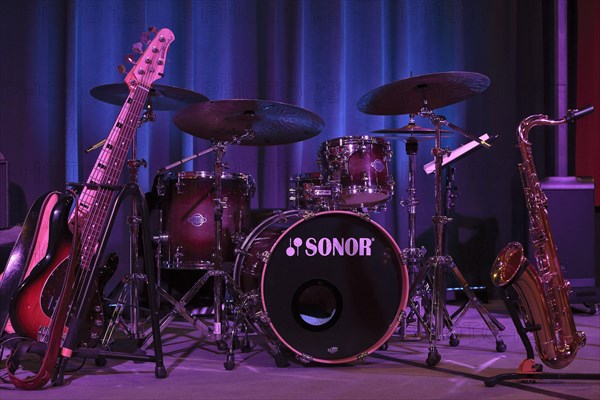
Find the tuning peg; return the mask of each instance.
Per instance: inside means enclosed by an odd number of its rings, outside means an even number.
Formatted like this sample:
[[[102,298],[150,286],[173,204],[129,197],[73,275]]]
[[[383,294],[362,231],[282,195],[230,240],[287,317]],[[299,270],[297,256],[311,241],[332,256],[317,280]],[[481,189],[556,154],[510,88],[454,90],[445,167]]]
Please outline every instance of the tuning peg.
[[[150,32],[143,32],[140,37],[140,42],[144,45],[148,45],[151,41],[151,36]]]
[[[137,63],[136,58],[135,60],[136,55],[132,54],[127,54],[125,58],[125,59],[128,63],[135,64]]]
[[[121,74],[123,74],[127,72],[127,71],[124,65],[122,64],[121,64],[117,66],[118,72]]]
[[[141,42],[137,42],[132,45],[132,50],[134,53],[141,54],[143,53],[143,46]]]

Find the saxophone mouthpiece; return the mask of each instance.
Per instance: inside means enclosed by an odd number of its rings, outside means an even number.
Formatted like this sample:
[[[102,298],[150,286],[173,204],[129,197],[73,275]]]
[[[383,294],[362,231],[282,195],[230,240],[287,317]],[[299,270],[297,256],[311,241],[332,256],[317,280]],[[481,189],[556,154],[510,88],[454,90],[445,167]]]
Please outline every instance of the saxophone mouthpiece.
[[[594,106],[592,105],[588,105],[581,109],[568,110],[565,119],[566,122],[571,122],[578,118],[582,117],[594,111]]]

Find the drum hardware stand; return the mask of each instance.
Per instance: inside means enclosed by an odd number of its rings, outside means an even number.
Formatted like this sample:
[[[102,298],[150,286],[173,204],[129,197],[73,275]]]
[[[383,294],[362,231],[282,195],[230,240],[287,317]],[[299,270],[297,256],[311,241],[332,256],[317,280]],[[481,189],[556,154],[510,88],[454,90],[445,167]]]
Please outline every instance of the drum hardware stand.
[[[181,299],[177,300],[161,287],[157,285],[158,294],[174,306],[171,311],[161,319],[160,326],[161,331],[179,314],[193,326],[200,331],[203,336],[214,338],[220,350],[227,350],[227,345],[223,336],[227,334],[228,322],[223,320],[224,294],[224,286],[229,287],[235,283],[223,269],[222,238],[222,221],[223,209],[226,204],[222,199],[222,174],[227,167],[223,160],[227,146],[231,144],[238,144],[246,138],[252,138],[254,133],[248,128],[243,134],[228,141],[215,141],[210,148],[171,164],[159,170],[158,173],[163,173],[184,163],[211,152],[215,154],[214,170],[215,188],[215,196],[213,200],[215,231],[214,264],[207,268],[207,272],[187,291]],[[214,299],[214,320],[212,329],[196,316],[192,315],[186,307],[189,302],[206,283],[210,277],[213,277]],[[166,240],[162,234],[155,238],[159,244],[155,255],[157,265],[160,269],[161,257],[160,241]],[[142,344],[142,348],[148,347],[153,338],[147,335],[147,340]]]
[[[407,207],[408,217],[408,240],[409,238],[408,248],[402,249],[402,251],[407,267],[409,275],[409,283],[411,287],[417,282],[416,278],[419,271],[423,271],[425,267],[423,260],[426,250],[424,247],[416,248],[416,209],[419,201],[416,195],[416,186],[415,182],[416,170],[416,155],[418,151],[418,141],[412,136],[406,140],[405,145],[406,153],[409,159],[408,184],[408,198],[400,201],[401,206]],[[412,293],[409,296],[409,304],[410,310],[407,314],[403,314],[400,324],[399,332],[401,340],[413,339],[420,340],[422,336],[422,329],[424,322],[421,316],[422,302],[422,293]],[[415,334],[410,336],[406,334],[407,325],[415,315],[417,319],[416,324],[417,330]]]
[[[151,332],[154,342],[154,355],[142,355],[109,351],[114,328],[120,318],[120,311],[114,313],[98,348],[80,348],[74,351],[74,356],[94,358],[98,366],[104,365],[107,358],[115,359],[130,360],[138,362],[155,362],[155,377],[164,379],[167,375],[163,360],[162,342],[159,327],[159,319],[157,305],[157,293],[155,289],[156,275],[153,268],[153,260],[150,255],[151,241],[147,204],[144,196],[139,187],[136,183],[129,183],[124,186],[100,185],[69,183],[66,185],[76,187],[85,186],[92,187],[96,186],[115,191],[120,190],[109,213],[104,231],[100,238],[95,260],[92,265],[93,275],[99,270],[99,265],[118,212],[125,198],[131,196],[136,203],[136,209],[141,215],[140,220],[142,236],[142,245],[145,273],[144,277],[147,283],[150,312]],[[80,327],[85,326],[87,317],[84,313],[87,309],[86,305],[82,304],[73,311],[71,326]],[[79,328],[69,330],[62,346],[68,346],[69,342],[73,344],[72,348],[77,348],[76,344],[79,340]],[[63,362],[59,366],[56,374],[55,385],[62,385],[68,358],[63,358]],[[91,284],[84,288],[86,293],[94,289]],[[83,298],[89,303],[91,296],[84,294]],[[116,307],[122,311],[124,304],[120,303]],[[124,290],[120,296],[119,300],[124,300]]]
[[[450,345],[459,345],[453,330],[453,320],[449,318],[445,302],[445,287],[446,269],[450,270],[458,281],[469,300],[469,304],[474,305],[483,320],[496,339],[496,351],[504,352],[506,347],[500,336],[499,331],[504,329],[503,325],[498,322],[481,304],[458,268],[450,256],[446,254],[445,243],[445,225],[452,220],[444,214],[442,192],[442,174],[443,158],[450,152],[441,147],[441,126],[445,125],[471,139],[477,141],[484,146],[489,147],[488,143],[471,135],[462,129],[447,121],[445,117],[436,115],[427,105],[427,100],[424,100],[424,105],[418,115],[430,119],[436,130],[435,146],[432,150],[435,161],[435,214],[432,219],[434,225],[435,239],[435,255],[429,258],[426,263],[427,267],[422,276],[427,276],[427,271],[431,270],[432,285],[429,318],[427,325],[429,336],[429,349],[426,364],[430,367],[437,365],[441,359],[435,343],[442,339],[444,326],[448,326],[450,333]],[[458,319],[463,315],[468,307],[464,307]]]
[[[249,352],[251,348],[249,343],[248,334],[248,329],[251,327],[257,333],[262,335],[266,340],[266,344],[269,352],[274,359],[278,368],[284,368],[289,366],[289,362],[282,350],[280,342],[270,333],[269,322],[268,317],[262,309],[260,305],[260,297],[257,290],[251,290],[245,294],[232,279],[230,288],[233,296],[236,300],[233,307],[233,320],[230,338],[227,348],[226,360],[224,366],[226,370],[231,370],[235,368],[234,350],[238,348],[244,353]],[[240,343],[238,336],[238,330],[241,330],[244,336],[243,341]]]

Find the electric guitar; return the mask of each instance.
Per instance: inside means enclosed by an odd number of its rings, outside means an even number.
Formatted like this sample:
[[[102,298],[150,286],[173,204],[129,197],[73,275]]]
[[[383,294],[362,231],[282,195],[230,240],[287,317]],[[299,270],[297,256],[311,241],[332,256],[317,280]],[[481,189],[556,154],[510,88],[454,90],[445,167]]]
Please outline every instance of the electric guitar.
[[[37,234],[49,237],[46,254],[31,271],[19,287],[10,304],[10,320],[17,334],[39,342],[48,343],[47,354],[52,346],[57,352],[61,344],[52,343],[58,335],[58,342],[68,332],[67,309],[73,304],[80,304],[85,300],[79,297],[82,288],[92,278],[94,261],[98,256],[99,241],[104,230],[110,206],[138,124],[140,114],[145,104],[152,84],[163,75],[168,48],[174,39],[174,34],[168,29],[161,28],[125,78],[130,92],[109,134],[84,188],[76,201],[71,195],[62,196],[53,207],[47,232]],[[74,267],[73,287],[65,286],[63,282],[69,282],[69,271]],[[63,326],[55,328],[56,323]]]

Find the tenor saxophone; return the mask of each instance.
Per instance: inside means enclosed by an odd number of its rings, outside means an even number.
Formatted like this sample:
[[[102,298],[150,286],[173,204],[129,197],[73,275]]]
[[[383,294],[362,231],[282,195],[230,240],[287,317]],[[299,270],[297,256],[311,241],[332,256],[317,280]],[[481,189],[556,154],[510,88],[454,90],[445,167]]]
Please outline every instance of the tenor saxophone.
[[[531,128],[542,125],[554,126],[569,122],[592,111],[591,106],[584,109],[571,111],[561,120],[550,120],[547,115],[533,115],[521,120],[517,130],[517,140],[522,159],[518,166],[520,171],[529,218],[529,231],[535,261],[535,265],[526,258],[522,245],[517,242],[511,242],[504,247],[496,258],[491,271],[492,281],[495,285],[504,288],[513,288],[517,295],[524,324],[526,330],[532,332],[535,340],[537,352],[542,362],[550,368],[559,369],[566,367],[573,361],[579,348],[586,344],[586,335],[576,329],[568,298],[571,285],[563,277],[547,213],[547,198],[541,189],[534,162],[528,135]]]

